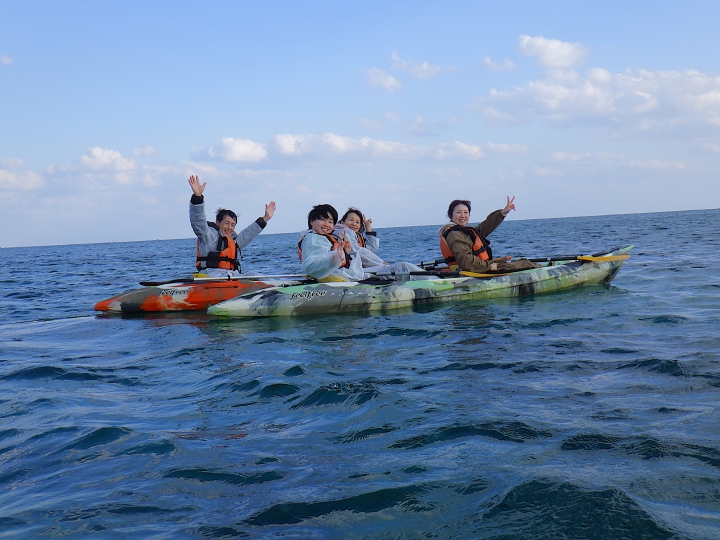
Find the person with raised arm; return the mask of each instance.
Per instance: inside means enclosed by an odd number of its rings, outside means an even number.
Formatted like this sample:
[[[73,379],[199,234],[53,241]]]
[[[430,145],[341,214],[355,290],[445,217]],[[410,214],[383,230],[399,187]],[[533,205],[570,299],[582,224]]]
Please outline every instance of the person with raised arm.
[[[215,222],[207,221],[203,194],[208,182],[201,184],[197,175],[191,175],[188,181],[193,193],[190,201],[189,212],[191,226],[197,238],[196,247],[196,265],[197,271],[215,277],[233,277],[241,275],[240,250],[249,244],[265,227],[274,214],[277,205],[272,201],[266,205],[264,215],[253,222],[239,233],[234,232],[237,221],[237,216],[233,211],[221,208],[217,209]]]
[[[360,257],[364,268],[374,267],[385,264],[382,258],[377,255],[379,244],[379,239],[376,232],[372,230],[372,219],[366,217],[358,208],[350,207],[335,226],[335,235],[340,236],[345,235],[352,245],[351,254],[354,257]]]
[[[450,221],[438,230],[441,251],[445,261],[451,269],[459,269],[463,271],[478,273],[502,273],[535,268],[540,266],[526,259],[511,261],[509,256],[502,258],[493,258],[490,242],[487,238],[503,221],[509,212],[515,210],[514,197],[508,196],[506,206],[489,214],[485,220],[474,227],[469,226],[471,203],[467,200],[454,200],[450,203],[447,214]]]

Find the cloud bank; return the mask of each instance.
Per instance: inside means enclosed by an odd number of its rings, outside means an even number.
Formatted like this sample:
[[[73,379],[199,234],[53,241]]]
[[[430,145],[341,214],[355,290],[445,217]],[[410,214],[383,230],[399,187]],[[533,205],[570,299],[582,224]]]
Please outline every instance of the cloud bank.
[[[570,68],[582,64],[589,49],[579,44],[523,35],[520,38],[520,48],[526,55],[538,57],[539,63],[546,68],[544,78],[529,81],[510,89],[493,89],[478,101],[478,108],[485,120],[509,124],[543,119],[558,124],[588,121],[617,127],[647,130],[661,130],[687,124],[720,127],[720,77],[693,70],[677,71],[655,71],[640,69],[627,69],[619,74],[600,67],[592,67],[582,74]]]
[[[231,137],[223,137],[219,145],[208,147],[194,147],[193,154],[196,158],[227,162],[232,163],[256,163],[266,160],[268,155],[265,145],[251,140]]]
[[[588,48],[578,43],[565,42],[555,39],[547,39],[542,36],[531,37],[527,35],[521,35],[519,39],[519,49],[521,53],[527,56],[537,56],[539,64],[547,68],[568,68],[580,65],[584,62],[586,56],[590,52]]]
[[[368,79],[368,84],[371,86],[377,86],[389,91],[393,92],[402,88],[402,84],[394,77],[385,71],[381,69],[373,67],[366,72]]]

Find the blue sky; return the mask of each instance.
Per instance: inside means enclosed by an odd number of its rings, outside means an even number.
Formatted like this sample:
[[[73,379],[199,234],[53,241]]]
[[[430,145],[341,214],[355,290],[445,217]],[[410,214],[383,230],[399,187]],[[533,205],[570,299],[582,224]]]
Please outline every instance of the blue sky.
[[[719,2],[379,2],[73,2],[4,1],[0,18],[0,247],[192,237],[187,215],[190,173],[209,183],[205,196],[211,210],[221,205],[239,211],[242,227],[263,213],[265,203],[274,199],[279,207],[266,232],[300,231],[311,205],[327,201],[342,211],[350,205],[360,207],[378,227],[442,223],[448,202],[455,197],[472,199],[475,220],[504,205],[506,195],[516,195],[517,219],[713,208],[720,208],[720,137]]]

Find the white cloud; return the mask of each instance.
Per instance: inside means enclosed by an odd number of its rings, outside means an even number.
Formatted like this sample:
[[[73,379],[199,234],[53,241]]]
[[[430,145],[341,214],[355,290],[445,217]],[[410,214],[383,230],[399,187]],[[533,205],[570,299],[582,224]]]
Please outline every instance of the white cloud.
[[[532,174],[536,176],[543,176],[541,177],[550,176],[556,176],[560,174],[556,169],[540,167],[535,165],[532,170]]]
[[[490,56],[484,56],[483,61],[486,68],[492,71],[505,71],[514,70],[516,67],[512,61],[507,58],[503,60],[502,64],[499,64],[491,60]]]
[[[230,137],[226,137],[221,140],[223,150],[220,156],[225,160],[231,162],[258,162],[267,159],[267,151],[264,145],[248,139],[239,139]]]
[[[118,173],[114,174],[114,179],[117,184],[124,185],[129,185],[134,183],[134,177],[127,173],[121,172],[123,173]]]
[[[242,139],[231,137],[223,137],[219,145],[207,148],[201,147],[197,147],[193,148],[193,155],[200,159],[205,158],[205,159],[222,161],[234,163],[245,162],[259,162],[267,159],[268,153],[265,145],[248,139]]]
[[[0,158],[0,166],[7,169],[16,169],[24,167],[24,160],[17,158]]]
[[[433,146],[423,145],[413,145],[398,141],[378,139],[367,137],[356,138],[328,132],[321,135],[307,134],[298,135],[284,134],[275,136],[276,146],[282,155],[293,156],[312,155],[318,157],[344,156],[353,159],[360,157],[369,158],[395,158],[425,160],[429,159],[440,160],[458,159],[462,161],[483,158],[484,152],[480,146],[459,141],[443,142]],[[497,153],[522,153],[526,151],[526,147],[518,145],[488,143],[488,149]]]
[[[669,161],[650,159],[639,159],[635,158],[628,161],[628,166],[635,168],[658,170],[684,170],[688,168],[687,164],[681,161]]]
[[[372,140],[374,139],[368,138],[357,139],[326,132],[321,138],[322,143],[333,152],[338,154],[357,153],[368,149]]]
[[[380,86],[391,92],[393,92],[402,88],[402,84],[394,77],[388,73],[378,68],[373,67],[366,72],[368,76],[368,83],[372,86]]]
[[[287,155],[300,155],[303,151],[302,147],[306,137],[302,135],[284,134],[279,134],[275,136],[275,143],[282,154]]]
[[[164,178],[168,183],[173,184],[185,176],[188,177],[192,174],[197,174],[197,170],[192,173],[186,171],[181,165],[162,166],[156,165],[142,165],[143,174],[138,176],[138,180],[147,187],[156,187],[162,184]]]
[[[434,76],[442,72],[453,68],[431,64],[426,61],[419,63],[401,59],[395,52],[390,56],[393,61],[393,69],[399,69],[407,72],[417,79],[424,80]]]
[[[155,187],[159,186],[162,182],[153,177],[150,173],[145,173],[147,174],[144,174],[141,181],[147,187]]]
[[[689,70],[684,72],[668,71],[628,70],[614,74],[602,68],[591,68],[585,76],[567,70],[549,70],[546,78],[527,82],[522,86],[506,90],[492,89],[486,97],[480,100],[479,109],[486,120],[494,122],[522,122],[541,118],[560,123],[589,120],[609,124],[615,127],[633,127],[645,130],[665,129],[683,124],[702,124],[708,126],[720,126],[720,77]],[[564,79],[559,73],[567,75]]]
[[[157,151],[154,147],[150,146],[145,146],[147,147],[140,147],[133,149],[133,155],[137,157],[140,156],[151,156],[156,155]]]
[[[13,58],[9,57],[5,55],[0,55],[0,64],[7,65],[12,65],[14,61]]]
[[[44,174],[52,188],[61,185],[68,187],[72,187],[84,190],[88,189],[98,192],[110,193],[114,191],[113,185],[128,186],[140,183],[148,187],[156,187],[163,183],[162,179],[175,181],[179,177],[191,174],[178,164],[174,165],[157,166],[139,165],[134,160],[123,157],[119,152],[112,150],[95,147],[86,149],[86,154],[80,157],[79,163],[71,164],[49,165],[44,168]]]
[[[383,114],[384,118],[388,120],[396,123],[400,123],[401,121],[400,117],[395,113],[391,112],[387,112]]]
[[[394,141],[375,139],[367,137],[359,138],[353,138],[330,133],[324,133],[320,139],[320,144],[322,148],[330,151],[335,154],[368,154],[375,157],[418,157],[428,153],[428,149],[424,147],[406,144],[398,141]]]
[[[565,42],[553,39],[547,39],[542,36],[533,37],[525,35],[520,35],[519,40],[519,47],[521,52],[527,56],[537,56],[540,64],[541,65],[548,68],[568,68],[582,64],[586,56],[589,52],[589,49],[578,43]]]
[[[309,134],[298,135],[288,134],[277,135],[274,140],[280,152],[285,155],[298,156],[308,154],[353,155],[365,154],[378,157],[385,156],[408,156],[419,155],[423,153],[423,148],[395,141],[391,141],[369,138],[371,137],[356,138],[330,133],[326,133],[320,136]]]
[[[720,144],[705,143],[704,142],[703,147],[715,153],[720,153]]]
[[[113,150],[96,147],[86,148],[86,154],[80,157],[80,161],[85,168],[96,171],[109,172],[122,172],[134,170],[136,165],[134,160],[123,157],[120,152]]]
[[[184,161],[182,164],[184,168],[183,176],[197,175],[210,176],[214,178],[218,178],[226,176],[225,172],[219,170],[215,167],[207,164],[189,161]]]
[[[618,169],[643,169],[657,171],[673,172],[693,170],[693,165],[683,161],[673,161],[639,157],[631,157],[620,154],[610,154],[603,152],[578,154],[555,151],[545,157],[566,172],[582,168],[588,170],[605,171],[609,168]]]
[[[435,153],[435,158],[439,160],[451,159],[461,157],[461,158],[478,159],[482,158],[484,154],[482,150],[479,146],[469,144],[458,141],[451,141],[453,142],[439,144]]]
[[[357,121],[360,126],[367,128],[378,131],[383,131],[387,128],[383,123],[377,120],[373,120],[364,118],[361,118]]]
[[[596,83],[602,84],[606,84],[611,82],[613,77],[612,73],[605,69],[601,68],[591,68],[588,72],[588,79]]]
[[[413,135],[420,136],[436,136],[439,134],[435,127],[445,127],[440,123],[432,123],[428,124],[421,116],[417,116],[413,122],[410,126],[410,131]]]
[[[566,153],[559,151],[552,153],[551,158],[556,161],[573,162],[590,157],[590,154],[582,154]]]
[[[517,153],[515,154],[523,153],[527,151],[527,146],[521,145],[512,145],[505,143],[487,143],[487,147],[490,151],[498,153]]]
[[[12,171],[0,169],[0,190],[7,191],[27,191],[45,186],[44,180],[37,174],[31,171]]]

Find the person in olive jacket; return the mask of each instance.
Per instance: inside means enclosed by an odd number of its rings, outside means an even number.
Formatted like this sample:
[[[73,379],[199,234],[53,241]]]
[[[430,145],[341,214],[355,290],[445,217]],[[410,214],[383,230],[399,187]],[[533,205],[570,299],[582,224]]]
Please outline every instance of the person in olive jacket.
[[[493,258],[487,237],[501,224],[510,211],[515,210],[514,199],[508,196],[506,205],[503,209],[494,211],[488,215],[486,219],[475,227],[469,226],[471,203],[467,200],[454,200],[450,203],[447,214],[451,221],[439,229],[438,233],[442,252],[446,262],[453,269],[477,273],[503,273],[540,267],[527,259],[519,259],[515,261],[510,261],[510,256],[499,258]]]

